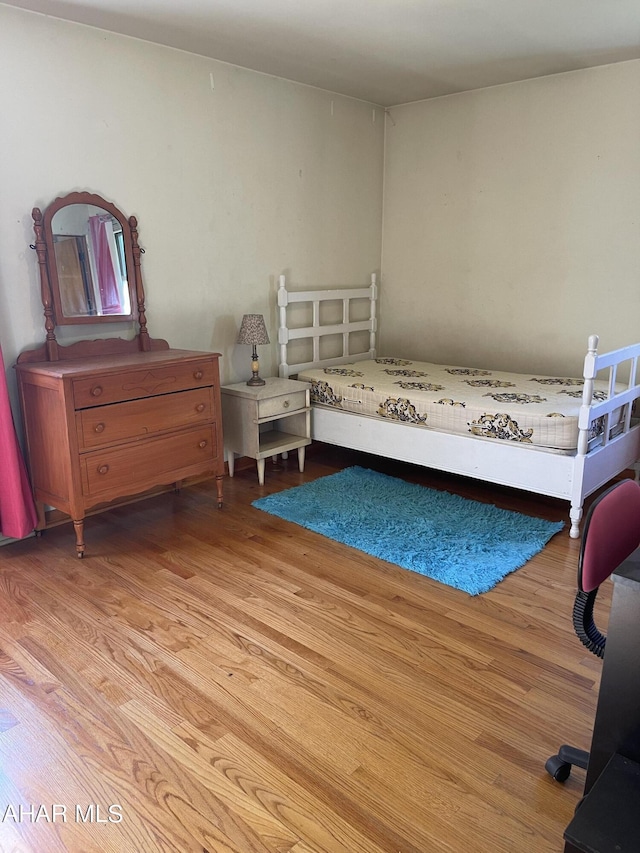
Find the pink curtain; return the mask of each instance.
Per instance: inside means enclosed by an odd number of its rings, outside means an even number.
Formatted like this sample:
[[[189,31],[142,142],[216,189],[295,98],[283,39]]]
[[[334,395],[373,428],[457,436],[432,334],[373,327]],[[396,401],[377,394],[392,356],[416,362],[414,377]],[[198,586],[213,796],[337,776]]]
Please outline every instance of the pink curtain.
[[[106,314],[123,313],[116,275],[107,232],[106,221],[111,218],[98,215],[89,217],[90,232],[93,248],[97,271],[98,282],[102,306],[102,313]]]
[[[0,533],[12,538],[23,538],[33,531],[37,522],[37,515],[29,481],[16,434],[9,400],[3,356],[0,347]]]

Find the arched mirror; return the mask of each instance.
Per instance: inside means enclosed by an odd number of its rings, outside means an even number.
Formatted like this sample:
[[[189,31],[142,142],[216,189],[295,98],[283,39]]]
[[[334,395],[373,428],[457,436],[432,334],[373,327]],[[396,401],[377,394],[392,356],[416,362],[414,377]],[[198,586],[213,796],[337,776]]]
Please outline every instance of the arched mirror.
[[[46,259],[55,325],[114,322],[133,319],[135,302],[134,283],[134,265],[130,224],[120,211],[102,197],[88,193],[72,193],[54,201],[41,216],[39,209],[34,209],[34,224],[41,218],[46,251]]]
[[[44,346],[21,355],[22,361],[71,359],[92,352],[112,353],[168,348],[166,341],[149,338],[145,310],[145,298],[140,264],[141,248],[138,243],[138,224],[135,215],[128,218],[110,202],[98,195],[87,192],[73,192],[56,199],[43,212],[37,207],[32,210],[36,241],[32,248],[36,250],[40,274],[41,296],[44,310],[46,337]],[[61,325],[100,324],[135,320],[137,332],[134,338],[111,338],[103,343],[78,342],[63,348],[56,339],[55,328]]]

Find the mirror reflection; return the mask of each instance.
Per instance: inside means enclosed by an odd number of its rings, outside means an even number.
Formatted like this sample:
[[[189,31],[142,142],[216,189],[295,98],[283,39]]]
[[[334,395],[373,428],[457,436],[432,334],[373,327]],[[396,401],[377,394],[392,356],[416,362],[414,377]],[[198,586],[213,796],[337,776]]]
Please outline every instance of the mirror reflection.
[[[130,315],[131,309],[123,230],[121,223],[108,211],[98,206],[83,203],[66,205],[56,212],[51,221],[52,236],[62,313],[66,318],[116,315]]]

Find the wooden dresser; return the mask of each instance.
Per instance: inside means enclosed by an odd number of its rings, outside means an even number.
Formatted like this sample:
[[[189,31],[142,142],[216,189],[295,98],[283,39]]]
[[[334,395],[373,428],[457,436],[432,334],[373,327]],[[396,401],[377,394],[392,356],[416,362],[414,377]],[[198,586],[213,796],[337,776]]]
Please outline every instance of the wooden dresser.
[[[36,501],[69,513],[76,527],[78,556],[84,553],[83,522],[86,511],[95,505],[197,475],[217,476],[218,504],[222,504],[223,457],[218,354],[169,349],[162,351],[103,356],[52,362],[20,363],[16,366],[26,435],[29,464]]]
[[[46,527],[46,505],[70,515],[75,528],[77,556],[84,555],[84,519],[88,509],[206,474],[216,478],[218,506],[222,506],[224,465],[218,353],[171,349],[166,340],[150,338],[147,325],[137,218],[125,216],[113,203],[91,192],[73,192],[54,200],[43,212],[37,207],[32,210],[46,335],[43,345],[21,352],[16,366],[30,473],[39,516],[38,529]],[[131,338],[90,338],[62,346],[55,334],[58,326],[99,326],[107,330],[112,323],[131,323],[137,333]]]

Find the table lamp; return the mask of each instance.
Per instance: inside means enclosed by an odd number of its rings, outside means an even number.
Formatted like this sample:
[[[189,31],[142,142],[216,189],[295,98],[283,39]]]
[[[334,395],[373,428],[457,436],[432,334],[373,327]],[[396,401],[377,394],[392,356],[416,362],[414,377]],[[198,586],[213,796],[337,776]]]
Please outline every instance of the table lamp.
[[[238,334],[237,343],[252,345],[253,349],[251,358],[252,376],[246,384],[250,386],[258,386],[265,385],[265,380],[259,377],[259,364],[256,346],[270,343],[263,315],[259,314],[245,314],[242,319],[240,329]]]

